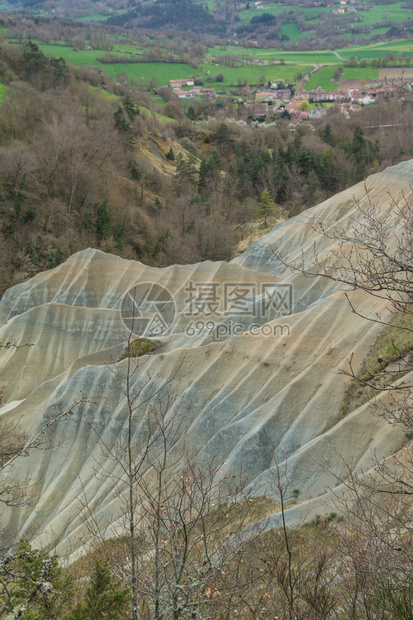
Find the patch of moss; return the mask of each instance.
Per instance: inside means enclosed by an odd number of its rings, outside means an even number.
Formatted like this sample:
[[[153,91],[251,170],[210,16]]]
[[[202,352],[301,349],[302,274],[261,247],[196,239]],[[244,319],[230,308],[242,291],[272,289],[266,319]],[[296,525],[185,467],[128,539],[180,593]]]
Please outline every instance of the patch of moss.
[[[140,357],[144,355],[149,355],[154,353],[161,343],[158,341],[145,338],[137,338],[130,342],[122,355],[119,359],[120,361],[129,357],[134,358]]]

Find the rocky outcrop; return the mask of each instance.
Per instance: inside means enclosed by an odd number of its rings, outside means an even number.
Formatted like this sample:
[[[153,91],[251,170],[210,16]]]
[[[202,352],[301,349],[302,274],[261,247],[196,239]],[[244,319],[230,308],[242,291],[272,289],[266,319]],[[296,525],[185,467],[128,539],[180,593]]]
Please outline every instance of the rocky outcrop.
[[[321,465],[327,461],[329,469],[344,472],[343,456],[355,469],[368,468],[373,449],[380,458],[400,450],[405,434],[373,415],[367,404],[343,417],[341,407],[348,377],[339,373],[352,353],[355,365],[359,367],[381,327],[354,314],[339,283],[318,277],[309,279],[291,272],[273,253],[282,254],[287,262],[302,256],[309,267],[314,259],[314,242],[321,258],[334,250],[336,242],[314,232],[315,223],[348,229],[359,215],[355,207],[355,197],[362,200],[367,190],[362,183],[280,225],[229,264],[208,262],[157,269],[90,249],[75,254],[63,264],[7,291],[0,302],[0,341],[33,342],[35,347],[17,349],[0,349],[0,424],[15,424],[26,434],[33,433],[59,412],[86,396],[81,415],[75,408],[67,420],[56,423],[49,432],[50,446],[19,461],[12,473],[15,480],[30,487],[30,504],[19,508],[2,508],[2,519],[14,532],[43,544],[58,544],[61,552],[70,553],[83,545],[83,525],[78,497],[83,489],[96,513],[109,519],[119,501],[110,476],[97,476],[97,471],[109,466],[90,424],[94,424],[108,443],[124,428],[126,417],[125,400],[113,384],[113,369],[125,370],[127,360],[120,361],[128,334],[125,324],[125,293],[137,291],[144,326],[156,313],[165,325],[145,334],[158,342],[155,353],[140,358],[140,371],[135,378],[137,386],[150,372],[157,386],[173,375],[173,407],[186,410],[185,430],[173,449],[178,454],[184,444],[194,454],[210,453],[234,475],[242,471],[257,494],[265,494],[275,452],[279,460],[288,459],[301,502],[290,511],[290,523],[328,510],[329,488],[338,483]],[[409,194],[413,162],[405,162],[367,179],[370,198],[383,209],[391,208],[388,192]],[[357,290],[349,293],[360,314],[389,313],[384,303]],[[169,293],[169,301],[161,297],[156,284]]]

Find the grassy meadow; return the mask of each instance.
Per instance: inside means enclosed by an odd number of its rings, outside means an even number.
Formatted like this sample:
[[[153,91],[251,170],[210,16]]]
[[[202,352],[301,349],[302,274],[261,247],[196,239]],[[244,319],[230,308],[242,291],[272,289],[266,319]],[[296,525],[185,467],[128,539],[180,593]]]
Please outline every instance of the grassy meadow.
[[[294,82],[297,72],[306,73],[311,69],[311,65],[306,64],[264,65],[251,65],[236,67],[229,67],[217,64],[202,64],[198,70],[184,63],[127,63],[105,64],[96,59],[104,54],[104,52],[93,50],[75,52],[72,48],[58,45],[48,45],[42,44],[38,46],[46,55],[62,57],[68,62],[76,66],[88,65],[95,66],[106,72],[109,77],[116,78],[119,73],[123,73],[135,81],[148,80],[154,77],[159,80],[158,85],[168,84],[171,79],[185,78],[197,75],[203,77],[205,85],[217,86],[221,88],[237,84],[239,79],[246,80],[251,84],[255,84],[260,76],[265,75],[267,80],[281,79],[288,82]],[[207,83],[205,79],[209,77],[213,79],[217,73],[223,73],[225,77],[224,82],[218,83],[213,82]],[[127,50],[129,46],[119,46],[119,50]],[[304,58],[306,54],[300,54],[300,58]],[[121,55],[115,48],[114,53]],[[130,58],[128,54],[125,58]]]
[[[309,8],[305,7],[299,7],[286,4],[266,5],[264,10],[261,9],[251,8],[240,13],[241,20],[249,22],[251,18],[264,12],[273,15],[277,15],[281,13],[291,13],[293,19],[297,10],[303,11],[306,19],[312,19],[319,21],[318,14],[331,11],[329,7],[313,7]]]
[[[405,56],[413,57],[413,39],[408,40],[393,41],[386,43],[378,43],[366,46],[354,46],[338,50],[339,55],[345,59],[348,59],[352,56],[368,60],[368,61],[374,58],[381,58],[386,57],[390,52],[397,56],[399,53]]]
[[[316,65],[324,65],[306,82],[305,89],[310,90],[320,87],[330,91],[338,89],[338,83],[331,81],[336,69],[344,63],[331,51],[291,52],[274,48],[270,49],[244,48],[236,45],[216,46],[208,49],[206,60],[196,69],[185,63],[122,63],[106,64],[97,59],[104,56],[104,52],[99,50],[75,51],[70,47],[59,45],[49,45],[41,44],[40,48],[47,55],[64,58],[67,62],[76,66],[89,65],[97,67],[105,72],[109,77],[116,79],[119,74],[124,74],[130,79],[139,83],[154,78],[158,79],[158,85],[168,84],[171,79],[186,78],[198,75],[204,79],[204,86],[211,86],[220,91],[245,82],[253,86],[265,76],[265,82],[279,80],[290,83],[295,83],[297,74],[306,74]],[[345,61],[353,56],[358,60],[364,59],[369,62],[374,58],[384,57],[390,54],[413,57],[413,39],[404,41],[395,41],[370,45],[348,47],[336,51]],[[344,67],[341,80],[373,80],[379,77],[379,69],[369,66],[365,68],[357,67]],[[116,44],[113,53],[130,60],[132,53],[142,52],[142,48],[132,45]],[[236,67],[229,67],[219,61],[220,56],[235,56],[250,62]],[[225,78],[223,82],[215,82],[214,78],[217,73],[222,73]],[[252,60],[260,59],[262,63],[250,64]]]
[[[336,91],[340,83],[331,81],[337,67],[323,67],[308,79],[305,85],[305,90],[313,90],[319,87],[330,91]],[[364,68],[356,67],[344,67],[343,73],[340,81],[349,80],[371,80],[378,79],[379,75],[379,69],[374,67],[368,67]]]

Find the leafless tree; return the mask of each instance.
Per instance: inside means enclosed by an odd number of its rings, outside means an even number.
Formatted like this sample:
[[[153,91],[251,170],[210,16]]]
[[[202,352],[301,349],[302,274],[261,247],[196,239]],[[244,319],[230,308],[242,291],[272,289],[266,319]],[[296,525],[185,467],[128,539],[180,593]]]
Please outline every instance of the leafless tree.
[[[355,200],[356,209],[351,228],[325,227],[321,221],[314,229],[324,237],[336,242],[336,247],[331,249],[327,257],[319,255],[316,245],[312,257],[302,255],[300,260],[290,263],[277,254],[278,258],[291,269],[308,277],[324,277],[347,286],[346,297],[353,312],[363,318],[399,332],[413,332],[413,206],[409,197],[402,192],[400,200],[388,193],[388,206],[384,209],[376,205],[366,187],[366,198]],[[380,411],[390,420],[413,428],[413,413],[411,396],[413,384],[409,377],[401,378],[413,370],[409,343],[404,350],[395,343],[391,359],[378,358],[378,370],[373,374],[368,372],[363,376],[355,372],[351,356],[348,368],[341,371],[377,392],[390,392],[389,396],[380,403]],[[375,317],[363,315],[353,303],[348,293],[352,290],[361,290],[373,297],[384,301],[391,316],[388,320],[377,313]],[[377,377],[383,379],[378,387],[376,381]]]
[[[208,455],[198,456],[192,454],[184,440],[189,409],[175,400],[172,388],[181,368],[165,380],[145,370],[145,362],[133,357],[133,340],[129,339],[125,360],[113,368],[114,384],[125,404],[127,419],[123,430],[111,444],[90,421],[86,420],[98,437],[104,456],[112,465],[99,465],[97,475],[111,478],[118,500],[118,511],[105,524],[95,513],[85,490],[82,502],[86,524],[95,548],[110,560],[112,568],[132,589],[131,619],[201,618],[228,617],[231,609],[238,604],[242,587],[252,583],[249,575],[246,582],[233,578],[242,560],[242,550],[252,539],[242,532],[252,521],[255,504],[252,498],[240,494],[243,486],[241,481],[226,474],[226,464],[215,464]]]
[[[400,200],[388,193],[388,205],[380,208],[366,189],[365,199],[356,200],[356,208],[351,228],[327,227],[320,221],[315,230],[329,240],[337,242],[327,258],[319,255],[316,246],[312,257],[303,254],[301,259],[287,266],[309,277],[325,277],[347,286],[346,296],[352,310],[358,316],[381,325],[395,334],[390,353],[379,356],[371,368],[356,372],[352,355],[342,372],[376,395],[371,402],[373,412],[384,417],[392,424],[403,425],[406,431],[407,444],[400,452],[383,460],[374,457],[371,470],[354,472],[354,468],[348,463],[342,476],[331,470],[340,486],[340,492],[336,492],[337,504],[345,517],[340,542],[341,589],[346,611],[343,617],[353,620],[360,617],[373,618],[412,618],[413,568],[411,516],[413,489],[413,455],[409,432],[413,427],[413,383],[410,375],[412,370],[413,328],[413,208],[410,195],[401,192]],[[360,290],[385,303],[386,315],[364,316],[353,302],[350,294],[350,290]]]
[[[289,620],[326,620],[331,617],[338,604],[336,584],[336,573],[332,568],[335,550],[331,542],[327,543],[327,538],[323,539],[323,530],[309,527],[305,531],[304,527],[291,529],[287,525],[286,511],[298,497],[298,490],[294,488],[294,478],[291,474],[287,457],[282,463],[274,450],[274,463],[270,470],[271,477],[268,491],[279,503],[280,524],[270,539],[265,541],[267,547],[264,559],[267,574],[265,578],[267,592],[271,593],[267,602],[272,604],[274,614]]]

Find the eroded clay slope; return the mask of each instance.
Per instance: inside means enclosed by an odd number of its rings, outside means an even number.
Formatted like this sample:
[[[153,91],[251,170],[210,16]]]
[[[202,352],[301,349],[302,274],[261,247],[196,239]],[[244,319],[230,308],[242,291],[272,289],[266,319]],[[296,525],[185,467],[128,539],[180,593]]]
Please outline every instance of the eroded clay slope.
[[[125,348],[127,333],[121,310],[125,294],[139,284],[158,283],[173,297],[175,316],[168,329],[156,338],[160,344],[154,354],[140,358],[141,369],[133,389],[151,372],[157,386],[173,375],[173,396],[175,409],[185,411],[184,433],[172,450],[179,454],[185,444],[193,455],[207,452],[226,464],[230,474],[242,472],[259,493],[264,493],[275,450],[279,460],[288,457],[295,486],[300,492],[300,505],[292,511],[292,519],[322,512],[329,486],[336,483],[319,465],[327,459],[331,468],[342,469],[341,454],[357,468],[368,467],[373,448],[378,456],[390,455],[401,448],[404,436],[400,430],[390,427],[365,406],[343,417],[340,409],[348,379],[338,373],[352,352],[357,368],[377,336],[378,326],[354,315],[339,284],[319,277],[310,279],[292,273],[275,257],[273,249],[290,261],[302,256],[309,267],[314,257],[314,242],[321,258],[333,250],[336,242],[316,234],[312,225],[322,221],[324,228],[337,225],[348,229],[359,215],[353,200],[365,198],[365,187],[361,184],[278,226],[231,263],[206,263],[157,269],[90,249],[74,255],[65,263],[7,291],[0,302],[0,341],[33,342],[34,347],[0,350],[1,424],[15,424],[28,435],[85,395],[92,401],[82,405],[83,418],[76,410],[69,418],[50,427],[51,448],[33,452],[19,461],[12,473],[16,481],[30,485],[30,504],[19,508],[2,508],[2,521],[14,532],[43,544],[59,543],[60,552],[72,552],[81,546],[84,529],[79,500],[82,488],[96,513],[110,520],[119,502],[111,477],[96,476],[98,469],[120,474],[112,462],[106,461],[91,423],[110,444],[126,426],[125,400],[113,385],[114,369],[125,371],[127,360],[118,361]],[[405,162],[367,179],[370,198],[384,209],[391,208],[388,194],[410,193],[413,162]],[[384,305],[360,292],[349,293],[360,314],[387,313]],[[247,290],[240,307],[229,302],[230,291]],[[214,291],[214,304],[204,296]]]

